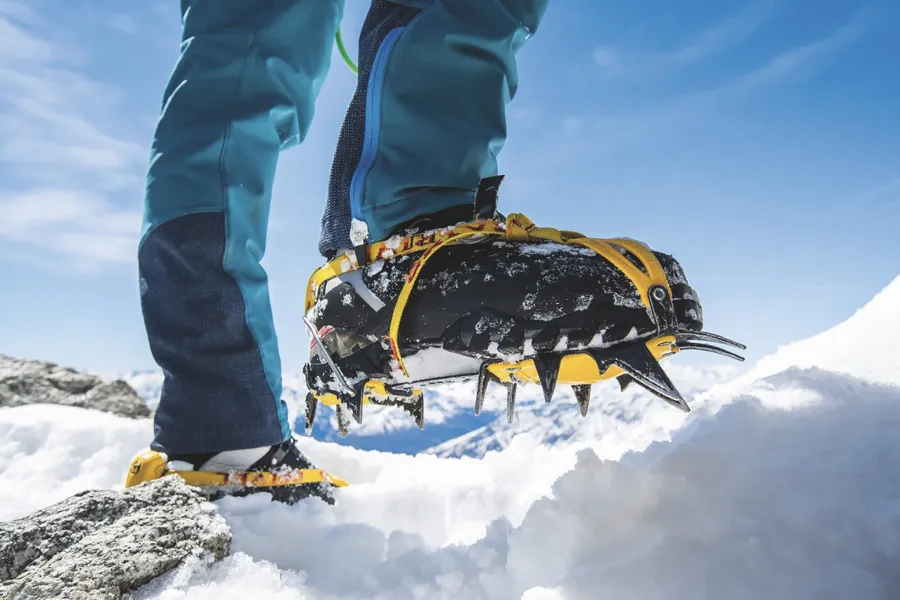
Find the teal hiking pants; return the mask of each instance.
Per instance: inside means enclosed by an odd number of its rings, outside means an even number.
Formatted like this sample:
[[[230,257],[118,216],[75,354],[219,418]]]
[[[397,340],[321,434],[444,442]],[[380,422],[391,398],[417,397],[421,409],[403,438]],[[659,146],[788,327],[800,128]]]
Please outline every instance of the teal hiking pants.
[[[328,70],[333,40],[343,13],[343,0],[181,0],[183,27],[182,51],[167,87],[153,143],[147,179],[143,233],[139,249],[140,294],[150,348],[166,379],[155,419],[154,449],[174,454],[213,452],[277,444],[292,434],[281,394],[281,367],[265,272],[261,267],[274,174],[280,151],[303,141],[311,123],[316,98]],[[369,242],[386,238],[401,224],[417,217],[471,203],[480,178],[497,174],[497,156],[506,138],[505,108],[518,87],[515,54],[538,25],[549,0],[374,0],[359,40],[359,80],[337,144],[319,246],[323,256],[350,247],[350,223],[365,224]]]

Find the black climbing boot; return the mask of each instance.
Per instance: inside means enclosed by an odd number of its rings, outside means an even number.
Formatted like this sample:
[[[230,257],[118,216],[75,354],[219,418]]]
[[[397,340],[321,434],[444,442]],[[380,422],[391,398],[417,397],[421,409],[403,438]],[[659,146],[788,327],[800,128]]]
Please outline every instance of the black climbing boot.
[[[307,428],[311,427],[319,402],[336,406],[340,432],[345,435],[352,419],[361,422],[365,403],[391,404],[405,409],[423,426],[423,387],[444,382],[477,378],[476,412],[480,410],[489,381],[506,386],[510,419],[518,384],[540,384],[549,403],[557,384],[571,385],[585,415],[592,383],[616,377],[623,387],[633,382],[686,412],[689,407],[657,362],[682,350],[705,350],[741,360],[739,356],[714,344],[744,349],[743,345],[704,331],[701,305],[677,260],[630,239],[592,239],[574,232],[537,227],[521,214],[502,217],[494,211],[497,182],[485,180],[480,188],[474,217],[467,221],[419,232],[408,230],[385,241],[360,246],[338,256],[313,274],[307,294],[305,321],[313,337],[310,360],[304,368],[309,391],[307,399]]]

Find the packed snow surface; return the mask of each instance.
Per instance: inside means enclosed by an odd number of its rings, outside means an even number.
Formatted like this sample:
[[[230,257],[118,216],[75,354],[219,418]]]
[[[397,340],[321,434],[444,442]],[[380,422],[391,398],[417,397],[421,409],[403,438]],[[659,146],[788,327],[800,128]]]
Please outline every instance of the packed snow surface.
[[[220,500],[218,507],[234,532],[233,556],[213,565],[199,558],[137,592],[137,600],[272,598],[277,599],[486,599],[565,600],[588,599],[900,599],[900,386],[900,353],[890,351],[900,329],[900,278],[843,325],[780,351],[737,379],[718,384],[694,398],[692,414],[652,410],[629,426],[597,433],[613,440],[550,446],[533,427],[479,458],[378,453],[303,438],[302,447],[319,465],[348,479],[352,485],[339,493],[334,508],[312,500],[290,508],[269,502],[265,496]],[[0,409],[0,519],[13,519],[84,488],[119,486],[130,455],[149,442],[150,424],[67,407],[28,406]],[[630,412],[635,398],[620,395]],[[607,411],[617,397],[603,398]]]

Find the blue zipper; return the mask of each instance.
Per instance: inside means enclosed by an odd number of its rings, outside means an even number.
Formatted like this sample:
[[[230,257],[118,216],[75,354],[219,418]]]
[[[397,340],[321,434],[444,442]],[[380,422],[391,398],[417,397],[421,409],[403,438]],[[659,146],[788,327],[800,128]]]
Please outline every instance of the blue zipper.
[[[362,211],[362,199],[366,177],[371,169],[377,154],[378,143],[380,135],[381,95],[386,68],[390,54],[396,42],[406,27],[399,27],[390,31],[384,39],[376,54],[370,74],[367,89],[365,119],[365,129],[363,145],[359,163],[351,179],[350,194],[350,202],[351,214],[354,219],[363,220]]]

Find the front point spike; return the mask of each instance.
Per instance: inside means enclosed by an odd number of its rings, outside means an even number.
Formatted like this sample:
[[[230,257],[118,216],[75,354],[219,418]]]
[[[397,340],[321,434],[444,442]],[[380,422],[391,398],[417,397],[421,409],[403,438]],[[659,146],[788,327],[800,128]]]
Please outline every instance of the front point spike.
[[[545,402],[549,403],[552,399],[558,379],[562,356],[561,354],[538,354],[533,357],[533,361],[544,394]]]
[[[684,412],[690,412],[688,404],[662,369],[656,359],[643,343],[637,342],[616,352],[610,359],[638,384]]]
[[[515,383],[507,384],[507,419],[509,424],[513,423],[517,386]]]
[[[735,353],[713,345],[696,342],[680,341],[682,342],[676,342],[680,350],[696,350],[708,352],[724,356],[740,362],[744,362],[745,358]]]
[[[485,363],[480,366],[476,391],[475,407],[474,412],[476,416],[480,415],[483,406],[490,377],[490,373],[488,369],[491,363]]]
[[[589,407],[591,396],[591,390],[592,386],[589,384],[585,384],[581,385],[574,385],[572,386],[575,396],[580,408],[581,416],[586,417]]]
[[[306,397],[305,422],[305,429],[307,436],[311,433],[316,414],[318,403],[317,399],[312,392],[309,392]]]
[[[740,350],[747,350],[746,345],[717,334],[703,331],[679,331],[676,335],[677,341],[692,341],[690,340],[719,343],[736,348]]]

